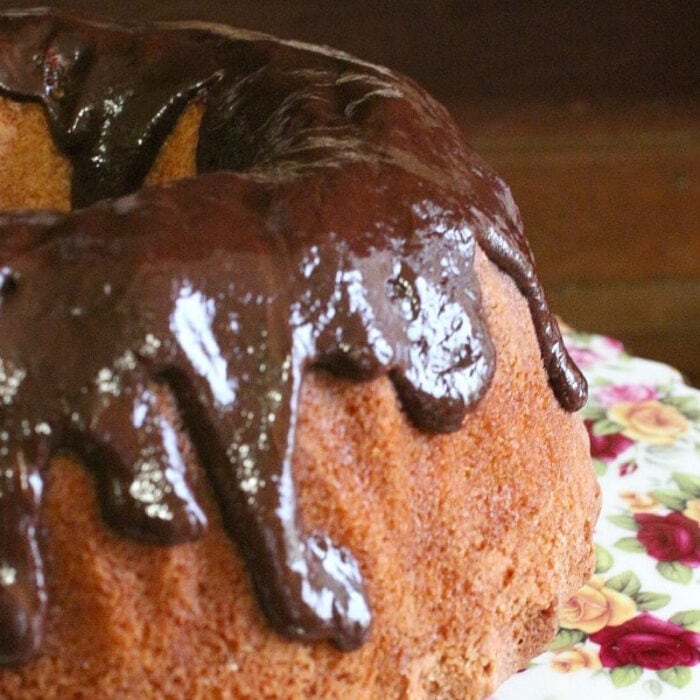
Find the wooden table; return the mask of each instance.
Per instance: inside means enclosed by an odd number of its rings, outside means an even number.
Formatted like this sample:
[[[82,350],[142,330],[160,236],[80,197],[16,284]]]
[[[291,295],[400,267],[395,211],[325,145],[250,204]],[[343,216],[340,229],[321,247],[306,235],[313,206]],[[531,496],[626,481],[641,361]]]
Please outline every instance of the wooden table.
[[[577,327],[620,337],[636,354],[665,361],[680,369],[696,387],[700,385],[700,124],[697,101],[646,100],[572,100],[559,103],[519,105],[503,108],[459,104],[452,107],[470,140],[513,187],[550,301],[557,312]]]

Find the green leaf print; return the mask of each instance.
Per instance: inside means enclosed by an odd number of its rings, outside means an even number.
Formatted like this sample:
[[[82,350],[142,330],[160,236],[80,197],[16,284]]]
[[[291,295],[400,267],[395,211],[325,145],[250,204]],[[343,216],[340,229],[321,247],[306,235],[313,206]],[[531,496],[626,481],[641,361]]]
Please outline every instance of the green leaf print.
[[[677,613],[670,618],[670,622],[674,623],[694,632],[700,632],[700,610],[689,610],[687,611],[682,611]]]
[[[550,644],[548,648],[551,651],[558,651],[569,648],[582,641],[586,638],[586,634],[582,630],[560,628],[554,639]]]
[[[690,420],[694,421],[700,419],[700,403],[695,396],[677,396],[667,398],[662,402],[673,406],[676,408]]]
[[[631,571],[626,571],[605,581],[605,587],[609,588],[632,598],[640,591],[641,583],[639,579],[635,573]]]
[[[658,671],[657,672],[658,677],[663,681],[677,688],[682,688],[689,684],[692,678],[692,675],[690,669],[684,666],[676,666],[669,669]]]
[[[641,592],[634,596],[633,596],[639,610],[646,611],[654,611],[659,609],[668,604],[671,598],[670,594],[664,594],[648,592]]]
[[[611,680],[616,687],[623,687],[631,685],[641,677],[642,673],[642,667],[635,665],[628,665],[612,669],[610,673]]]
[[[608,516],[608,520],[619,527],[629,530],[636,531],[638,530],[638,525],[632,516],[625,514],[614,514]]]
[[[665,578],[676,583],[687,584],[692,580],[692,569],[678,562],[659,562],[656,567],[659,573]]]
[[[614,561],[613,557],[608,550],[597,544],[594,546],[595,556],[595,573],[598,574],[606,573],[613,565]]]
[[[580,412],[583,417],[591,420],[595,422],[605,418],[606,412],[603,408],[597,407],[590,404],[584,407]]]
[[[673,479],[684,494],[693,499],[696,498],[700,498],[700,476],[675,472],[672,476]]]
[[[606,418],[594,422],[592,429],[593,434],[597,436],[601,436],[618,433],[621,431],[622,426]]]
[[[658,501],[672,510],[681,511],[685,509],[688,498],[683,492],[675,490],[655,490],[650,493]]]
[[[646,551],[644,547],[637,538],[631,537],[625,537],[627,538],[622,538],[615,542],[615,547],[623,551],[633,553],[643,553]]]
[[[663,685],[656,679],[647,679],[642,685],[651,695],[655,697],[659,697],[663,692]]]

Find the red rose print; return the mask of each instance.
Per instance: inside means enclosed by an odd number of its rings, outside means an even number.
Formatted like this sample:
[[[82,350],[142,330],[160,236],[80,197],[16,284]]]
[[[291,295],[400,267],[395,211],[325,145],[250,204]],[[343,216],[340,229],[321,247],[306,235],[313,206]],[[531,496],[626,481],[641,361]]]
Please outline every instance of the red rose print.
[[[637,537],[650,556],[660,561],[678,562],[691,567],[700,566],[700,524],[677,511],[663,516],[647,513],[638,513],[634,515],[635,520],[639,526]]]
[[[638,384],[620,384],[606,386],[599,388],[596,393],[596,399],[598,404],[605,409],[609,408],[617,403],[624,402],[641,402],[651,400],[658,398],[658,392],[653,386]]]
[[[633,473],[638,470],[638,465],[635,461],[630,461],[624,463],[620,465],[619,470],[619,476],[623,477]]]
[[[569,344],[567,347],[568,352],[572,360],[581,368],[587,368],[604,359],[603,355],[594,351],[593,349],[576,346]]]
[[[642,614],[618,626],[605,628],[591,635],[590,640],[600,645],[600,659],[603,667],[612,668],[628,665],[636,665],[653,670],[662,670],[677,666],[693,666],[700,663],[700,634],[687,630],[682,627],[647,614]]]
[[[594,435],[593,428],[594,421],[586,419],[585,424],[589,435],[591,456],[606,462],[614,460],[620,454],[628,447],[634,443],[634,441],[620,433],[604,435]]]

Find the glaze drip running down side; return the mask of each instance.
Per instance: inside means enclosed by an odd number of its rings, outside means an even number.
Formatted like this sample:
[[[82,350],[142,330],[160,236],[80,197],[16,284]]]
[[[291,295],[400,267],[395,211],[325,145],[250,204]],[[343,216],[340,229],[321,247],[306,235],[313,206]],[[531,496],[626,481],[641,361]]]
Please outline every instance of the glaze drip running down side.
[[[195,539],[207,530],[207,519],[195,496],[178,437],[182,429],[190,436],[217,497],[225,525],[247,565],[258,600],[271,624],[289,638],[331,641],[344,650],[358,647],[370,630],[371,612],[359,566],[352,554],[322,533],[306,531],[298,510],[291,464],[300,388],[306,371],[315,367],[360,381],[387,374],[409,419],[423,431],[455,431],[492,381],[496,356],[480,308],[480,292],[473,265],[476,244],[513,279],[528,300],[550,384],[563,408],[575,411],[585,399],[585,382],[563,348],[556,322],[546,304],[511,196],[505,185],[466,146],[447,113],[412,82],[339,53],[252,34],[195,25],[129,27],[81,21],[54,11],[0,14],[0,94],[43,104],[55,142],[72,164],[73,213],[17,212],[0,217],[0,664],[26,663],[40,647],[47,601],[38,533],[43,480],[51,456],[63,448],[74,452],[95,476],[104,518],[124,536],[171,544]],[[197,152],[198,178],[139,190],[169,132],[192,100],[204,107]]]

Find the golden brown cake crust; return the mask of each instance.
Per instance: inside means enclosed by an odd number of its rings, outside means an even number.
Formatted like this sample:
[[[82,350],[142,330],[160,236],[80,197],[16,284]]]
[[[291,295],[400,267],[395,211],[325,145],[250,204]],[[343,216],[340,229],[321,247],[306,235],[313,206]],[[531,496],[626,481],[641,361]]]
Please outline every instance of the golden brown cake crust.
[[[0,96],[0,211],[36,208],[70,210],[70,165],[67,159],[61,155],[51,139],[47,137],[48,127],[43,108],[37,103],[19,103],[4,97]]]
[[[166,548],[125,541],[109,531],[99,517],[92,482],[76,464],[62,458],[51,472],[44,515],[50,607],[44,652],[24,668],[0,670],[0,696],[10,699],[86,697],[305,699],[310,698],[481,698],[543,648],[554,632],[556,608],[591,574],[591,532],[598,510],[598,493],[589,460],[587,438],[578,418],[562,411],[547,384],[525,302],[512,283],[479,253],[477,263],[487,319],[499,351],[495,383],[457,434],[428,436],[409,425],[386,378],[359,385],[312,372],[304,385],[294,469],[307,524],[325,530],[356,553],[367,581],[376,619],[370,640],[358,651],[343,654],[326,644],[307,645],[286,641],[267,627],[253,598],[242,566],[220,525],[203,481],[199,485],[214,527],[200,542]]]

